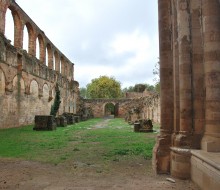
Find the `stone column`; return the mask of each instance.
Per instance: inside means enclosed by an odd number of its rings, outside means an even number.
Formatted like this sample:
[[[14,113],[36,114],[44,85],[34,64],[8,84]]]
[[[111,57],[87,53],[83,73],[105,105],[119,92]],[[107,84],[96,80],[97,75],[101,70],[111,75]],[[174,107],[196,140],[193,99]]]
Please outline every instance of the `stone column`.
[[[201,143],[202,149],[208,152],[220,152],[220,0],[202,0],[203,17],[204,43],[204,60],[205,72],[204,70],[205,78],[205,88],[206,92],[205,101],[205,133]]]
[[[184,179],[190,178],[190,153],[189,149],[191,148],[192,140],[193,113],[192,108],[192,71],[191,48],[191,28],[190,5],[190,0],[182,0],[177,2],[177,15],[178,37],[178,44],[179,56],[178,61],[179,63],[177,67],[179,68],[177,72],[179,75],[179,84],[177,84],[179,87],[179,119],[179,131],[177,135],[174,140],[174,147],[172,147],[171,158],[171,174],[176,177]],[[174,79],[178,80],[178,76]]]
[[[154,168],[157,173],[170,173],[170,155],[171,137],[173,129],[173,73],[172,52],[171,48],[172,48],[171,17],[171,0],[158,0],[159,16],[159,32],[160,54],[160,74],[161,96],[161,127],[159,136],[157,137],[157,141],[153,151],[153,164]]]
[[[5,34],[5,19],[8,3],[9,5],[8,1],[6,1],[0,0],[0,33]]]
[[[177,2],[176,0],[172,0],[172,31],[173,37],[172,35],[173,41],[173,46],[172,44],[173,54],[173,64],[174,82],[174,129],[173,138],[172,142],[174,140],[179,131],[179,124],[180,120],[179,115],[179,103],[180,105],[179,98],[179,50],[178,37],[177,18]]]
[[[192,52],[192,61],[193,87],[192,91],[193,101],[193,133],[192,148],[195,149],[200,149],[201,140],[204,130],[205,117],[204,104],[204,99],[205,95],[204,90],[204,72],[203,51],[203,46],[202,25],[201,21],[202,9],[202,5],[201,0],[192,0],[191,3],[190,11],[191,15],[191,23]]]

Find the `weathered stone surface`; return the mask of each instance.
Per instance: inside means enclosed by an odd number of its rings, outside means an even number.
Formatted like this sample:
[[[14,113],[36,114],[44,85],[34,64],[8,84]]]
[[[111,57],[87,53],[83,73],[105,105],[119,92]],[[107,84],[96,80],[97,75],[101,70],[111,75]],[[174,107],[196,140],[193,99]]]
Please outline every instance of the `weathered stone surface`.
[[[54,116],[50,115],[39,115],[35,116],[35,124],[33,130],[40,131],[49,131],[56,130],[56,125]]]
[[[74,114],[70,113],[65,113],[67,112],[63,113],[63,115],[66,119],[67,121],[67,125],[75,124],[75,119]]]
[[[61,92],[61,102],[59,112],[60,115],[65,112],[77,113],[78,109],[79,93],[79,86],[78,82],[74,81],[73,72],[73,65],[68,58],[59,51],[48,38],[45,34],[27,15],[14,1],[5,0],[0,2],[1,11],[0,16],[2,16],[0,20],[0,108],[0,128],[5,128],[16,127],[23,125],[34,124],[34,115],[46,115],[50,113],[51,104],[54,102],[54,88],[57,82]],[[5,14],[7,10],[13,14],[14,15],[18,15],[15,20],[15,41],[13,45],[4,35],[5,27]],[[31,32],[29,32],[29,48],[27,51],[22,49],[23,39],[23,29],[26,22]],[[35,33],[39,36],[41,41],[40,52],[40,58],[36,59],[36,45],[34,42],[36,39]],[[46,66],[46,47],[48,50],[48,66]],[[60,66],[62,70],[60,73]],[[11,11],[8,10],[9,6]]]
[[[208,153],[216,152],[220,152],[220,129],[219,125],[220,121],[220,79],[219,75],[220,61],[220,0],[184,0],[178,1],[162,0],[158,0],[159,18],[160,53],[161,107],[161,127],[154,150],[153,157],[153,165],[157,173],[171,173],[173,176],[184,179],[189,178],[197,179],[197,177],[191,175],[198,175],[198,180],[208,181],[201,188],[208,189],[216,188],[217,180],[213,181],[207,175],[207,168],[213,171],[215,170],[211,164],[205,169],[201,166],[198,173],[195,168],[197,167],[196,162],[200,160],[193,157],[193,164],[192,173],[190,164],[191,154],[184,150],[201,149]],[[213,172],[213,178],[218,178],[217,173]],[[201,182],[194,180],[198,183]]]
[[[67,125],[67,121],[66,117],[62,116],[59,116],[55,118],[57,127],[66,127]]]
[[[114,116],[116,117],[120,117],[125,118],[126,121],[132,124],[137,120],[141,119],[145,119],[150,118],[153,122],[160,123],[160,98],[158,94],[156,93],[151,94],[147,93],[143,93],[141,96],[139,92],[140,97],[138,97],[134,96],[132,99],[130,95],[129,97],[131,98],[113,99],[87,99],[83,100],[85,105],[85,107],[90,108],[92,113],[93,113],[94,117],[105,117],[105,105],[111,103],[114,105],[116,110]]]

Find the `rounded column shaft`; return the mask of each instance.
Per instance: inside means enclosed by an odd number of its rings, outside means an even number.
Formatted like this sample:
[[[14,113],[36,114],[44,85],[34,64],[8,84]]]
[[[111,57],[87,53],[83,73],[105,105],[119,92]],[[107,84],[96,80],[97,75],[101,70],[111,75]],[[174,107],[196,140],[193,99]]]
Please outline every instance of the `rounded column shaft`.
[[[205,134],[202,140],[202,149],[207,151],[214,152],[220,152],[220,4],[219,0],[202,0],[203,16],[203,26],[204,34],[203,32],[204,38],[204,47],[205,83],[206,94],[205,107]]]

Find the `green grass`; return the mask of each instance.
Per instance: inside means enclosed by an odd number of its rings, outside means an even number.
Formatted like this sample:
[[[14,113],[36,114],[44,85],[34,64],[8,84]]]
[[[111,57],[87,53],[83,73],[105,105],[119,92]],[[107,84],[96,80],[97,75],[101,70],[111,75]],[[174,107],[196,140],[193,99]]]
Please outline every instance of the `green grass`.
[[[87,121],[78,123],[74,125],[71,125],[65,128],[58,128],[54,131],[33,131],[33,126],[27,126],[19,128],[5,129],[0,129],[0,137],[1,141],[0,148],[0,157],[20,158],[23,159],[57,164],[74,159],[86,162],[89,160],[98,160],[99,162],[108,161],[116,161],[122,159],[130,159],[139,156],[150,160],[152,156],[152,149],[155,143],[155,133],[133,133],[133,127],[125,123],[123,119],[112,119],[102,128],[95,128],[94,126],[99,123],[105,121],[102,119],[92,119]]]

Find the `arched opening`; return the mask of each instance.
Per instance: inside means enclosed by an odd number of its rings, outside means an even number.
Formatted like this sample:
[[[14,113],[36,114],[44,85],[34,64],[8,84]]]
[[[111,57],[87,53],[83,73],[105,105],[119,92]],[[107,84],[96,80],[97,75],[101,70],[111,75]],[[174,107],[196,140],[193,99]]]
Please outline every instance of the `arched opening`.
[[[64,75],[65,71],[65,61],[63,57],[61,57],[60,71],[60,73]]]
[[[115,117],[115,105],[112,103],[107,103],[104,108],[104,116],[106,117],[110,117],[108,116],[114,115]]]
[[[48,48],[46,48],[46,52],[45,63],[47,67],[48,65]]]
[[[53,69],[53,56],[54,58],[52,51],[51,45],[49,44],[47,44],[46,51],[47,55],[46,53],[46,65],[51,69]]]
[[[32,55],[35,55],[35,38],[33,28],[30,23],[27,23],[26,26],[28,33],[28,42],[27,40],[28,44],[28,53]]]
[[[57,51],[54,51],[54,60],[55,58],[54,66],[54,70],[58,71],[59,73],[60,69],[60,62],[59,57]]]
[[[29,38],[27,26],[25,24],[23,32],[23,49],[27,51],[28,53],[29,51]]]
[[[62,61],[60,59],[59,64],[59,73],[62,73]]]
[[[37,97],[38,95],[38,83],[34,80],[32,80],[30,86],[30,95],[34,96],[32,97]]]
[[[49,98],[49,88],[47,84],[45,83],[43,87],[43,98],[46,100],[50,99]]]
[[[43,37],[39,34],[36,40],[36,56],[38,59],[44,63],[45,61],[45,51],[44,46]]]
[[[14,45],[14,22],[12,14],[12,11],[9,9],[8,8],[6,12],[5,23],[5,37],[10,40],[12,45]]]
[[[39,59],[40,59],[40,45],[39,38],[37,38],[36,41],[36,58]]]
[[[4,73],[1,69],[0,67],[0,95],[6,94],[5,93],[5,77]]]
[[[52,69],[55,70],[55,66],[56,62],[55,54],[53,54],[53,62],[52,60],[53,64],[51,65],[53,65]]]

